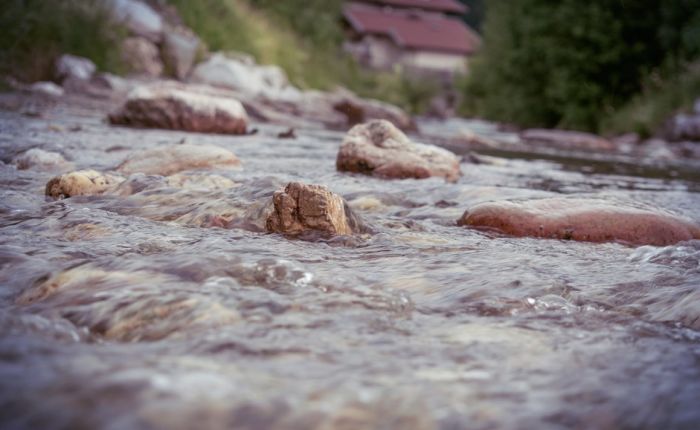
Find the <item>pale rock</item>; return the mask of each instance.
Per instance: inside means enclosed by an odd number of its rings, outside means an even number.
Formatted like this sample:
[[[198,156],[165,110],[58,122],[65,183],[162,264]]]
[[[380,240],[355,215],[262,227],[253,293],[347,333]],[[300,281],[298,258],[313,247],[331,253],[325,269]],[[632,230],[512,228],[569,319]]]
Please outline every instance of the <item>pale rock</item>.
[[[78,196],[83,196],[98,195],[117,188],[124,178],[114,175],[103,173],[93,170],[81,170],[68,173],[53,178],[46,184],[45,194],[50,197],[57,199],[68,198]]]
[[[71,79],[82,80],[89,80],[97,70],[96,65],[89,59],[72,55],[66,54],[58,58],[56,62],[55,69],[56,79],[60,82]]]
[[[229,134],[243,134],[247,131],[248,119],[246,111],[238,100],[228,97],[220,97],[204,92],[190,89],[185,86],[176,86],[160,84],[139,86],[130,93],[127,100],[120,110],[108,117],[112,124],[151,128],[157,128],[195,132]]]
[[[461,175],[459,163],[459,158],[449,151],[435,146],[412,142],[397,128],[390,122],[383,120],[376,120],[368,123],[355,126],[347,134],[338,153],[336,164],[338,170],[368,174],[381,177],[398,179],[409,178],[422,179],[434,176],[442,177],[449,181],[456,181]]]
[[[12,162],[19,170],[23,170],[36,168],[45,169],[50,169],[64,167],[68,166],[69,164],[61,154],[54,152],[47,151],[37,148],[33,148],[15,157]]]
[[[34,93],[54,98],[59,98],[63,96],[65,92],[63,88],[59,86],[52,82],[40,81],[41,82],[36,82],[28,86],[28,90]]]
[[[184,143],[140,151],[133,154],[116,169],[121,173],[127,175],[142,173],[146,175],[157,175],[168,176],[186,170],[235,167],[240,165],[240,161],[231,151],[212,145],[205,144],[199,145]]]
[[[163,20],[159,14],[148,5],[138,0],[108,0],[112,15],[115,20],[123,24],[135,35],[146,38],[156,43],[161,41],[164,29],[164,25]]]
[[[200,41],[196,36],[180,31],[174,30],[164,33],[163,50],[163,57],[165,65],[169,68],[176,78],[182,80],[187,77],[193,66],[200,45]]]

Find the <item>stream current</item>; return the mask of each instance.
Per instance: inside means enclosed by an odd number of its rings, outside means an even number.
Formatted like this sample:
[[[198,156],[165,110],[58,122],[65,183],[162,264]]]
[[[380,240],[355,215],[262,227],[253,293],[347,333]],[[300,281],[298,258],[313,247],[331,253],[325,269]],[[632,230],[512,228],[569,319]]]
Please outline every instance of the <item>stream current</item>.
[[[4,429],[220,429],[360,429],[587,429],[700,428],[700,240],[662,248],[505,237],[455,226],[464,210],[480,202],[566,195],[636,202],[666,209],[700,222],[700,189],[694,180],[611,174],[580,168],[581,160],[496,158],[478,164],[463,162],[461,180],[386,180],[335,171],[335,157],[344,133],[317,129],[297,129],[298,139],[277,139],[278,127],[260,124],[256,135],[237,137],[111,127],[103,121],[112,104],[83,98],[38,105],[5,95],[0,113],[0,362],[0,426]],[[60,152],[78,169],[109,170],[135,151],[183,141],[195,144],[213,144],[235,152],[243,166],[187,173],[180,183],[150,186],[132,195],[82,197],[51,201],[44,197],[44,184],[58,172],[39,169],[17,170],[9,160],[31,147]],[[340,194],[373,229],[373,234],[307,241],[262,232],[252,210],[290,180],[321,184]],[[210,220],[222,215],[232,222],[222,229]]]

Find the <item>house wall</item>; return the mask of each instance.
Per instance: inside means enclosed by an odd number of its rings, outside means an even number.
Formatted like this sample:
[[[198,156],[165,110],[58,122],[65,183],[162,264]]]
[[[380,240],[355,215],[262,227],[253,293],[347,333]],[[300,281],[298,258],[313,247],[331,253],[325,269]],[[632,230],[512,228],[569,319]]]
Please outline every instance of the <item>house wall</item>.
[[[456,74],[462,74],[467,72],[468,62],[467,57],[458,54],[442,53],[426,51],[407,51],[403,53],[401,60],[402,64],[409,68],[423,69],[427,71],[446,72]]]

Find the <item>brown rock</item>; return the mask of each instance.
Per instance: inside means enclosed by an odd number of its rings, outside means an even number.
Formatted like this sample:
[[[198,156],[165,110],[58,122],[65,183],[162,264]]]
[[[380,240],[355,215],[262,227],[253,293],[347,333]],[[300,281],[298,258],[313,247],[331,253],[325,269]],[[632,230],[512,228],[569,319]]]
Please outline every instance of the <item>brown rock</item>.
[[[137,88],[131,92],[124,106],[117,113],[110,115],[109,120],[114,124],[127,125],[141,127],[181,130],[196,132],[231,134],[244,134],[247,128],[248,118],[245,110],[238,99],[219,97],[199,91],[189,90],[184,86],[151,85]]]
[[[124,179],[118,176],[103,173],[92,170],[82,170],[64,174],[53,178],[46,184],[45,194],[55,199],[67,198],[77,196],[84,196],[102,194],[117,187]]]
[[[344,114],[347,119],[347,126],[353,126],[371,120],[376,120],[381,119],[389,121],[401,130],[416,130],[417,128],[415,123],[410,115],[400,108],[385,102],[371,99],[364,99],[346,90],[344,91],[338,91],[329,95],[333,100],[333,109]]]
[[[458,222],[458,225],[497,231],[509,235],[519,237],[532,237],[593,242],[619,242],[635,245],[649,245],[664,246],[687,240],[700,239],[700,228],[690,220],[658,211],[622,205],[595,199],[576,199],[552,198],[522,202],[491,202],[478,205],[465,212]]]
[[[291,182],[286,187],[275,192],[273,196],[273,211],[266,220],[266,231],[293,235],[297,235],[313,231],[328,235],[348,235],[362,230],[359,220],[352,212],[341,197],[329,191],[326,187],[318,185],[308,185],[297,182]]]
[[[449,181],[456,181],[461,174],[459,166],[459,159],[453,153],[435,146],[411,142],[401,131],[388,121],[384,120],[376,120],[353,127],[346,136],[340,148],[337,158],[336,165],[338,170],[369,174],[382,177],[399,179],[408,178],[424,179],[433,176],[443,177]]]
[[[196,145],[185,143],[146,150],[135,153],[117,167],[118,171],[124,174],[143,173],[147,175],[160,175],[167,176],[181,171],[206,168],[234,166],[240,165],[240,161],[231,151],[212,145]]]

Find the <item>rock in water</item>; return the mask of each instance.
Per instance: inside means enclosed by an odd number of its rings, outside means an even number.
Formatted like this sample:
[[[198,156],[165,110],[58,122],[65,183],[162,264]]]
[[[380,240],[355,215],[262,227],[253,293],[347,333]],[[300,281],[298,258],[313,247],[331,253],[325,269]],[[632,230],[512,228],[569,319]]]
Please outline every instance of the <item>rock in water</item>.
[[[565,150],[580,151],[591,151],[610,152],[616,149],[614,144],[608,140],[593,134],[581,132],[561,130],[539,129],[529,129],[521,132],[521,138],[527,143],[534,145],[542,145],[546,147],[553,147]]]
[[[184,143],[146,150],[135,153],[117,167],[118,171],[126,175],[141,173],[148,175],[160,175],[167,176],[178,172],[187,170],[240,165],[240,161],[232,152],[214,145],[197,145]]]
[[[196,132],[230,134],[244,134],[247,128],[248,118],[245,109],[237,99],[220,97],[180,87],[164,85],[151,85],[139,87],[132,91],[123,107],[116,113],[109,116],[111,123],[115,124],[153,128],[158,128]]]
[[[398,179],[411,178],[421,179],[433,176],[443,177],[449,181],[456,181],[461,175],[458,157],[446,150],[435,146],[412,142],[397,128],[391,122],[384,120],[375,120],[353,127],[347,134],[340,148],[336,163],[338,170],[362,173],[388,178],[394,178]]]
[[[314,231],[326,235],[348,235],[362,231],[361,222],[358,217],[351,212],[342,197],[329,191],[326,187],[318,185],[309,185],[291,181],[286,187],[275,192],[273,196],[273,211],[266,220],[266,231],[294,235],[298,235]]]
[[[576,199],[553,198],[521,202],[493,202],[480,204],[466,211],[460,219],[457,225],[493,230],[516,237],[532,237],[593,242],[620,242],[633,245],[647,245],[664,246],[687,240],[700,239],[700,228],[691,221],[680,217],[661,212],[592,199]]]
[[[50,169],[55,168],[68,166],[69,164],[60,153],[46,151],[38,148],[33,148],[13,158],[12,163],[20,170],[24,170],[34,168]]]
[[[101,194],[116,188],[124,179],[118,176],[103,173],[92,170],[82,170],[64,174],[53,178],[46,184],[45,194],[55,199],[67,198],[77,196],[85,196]]]

